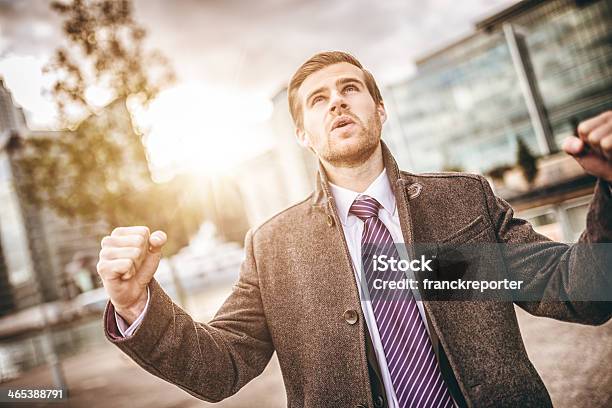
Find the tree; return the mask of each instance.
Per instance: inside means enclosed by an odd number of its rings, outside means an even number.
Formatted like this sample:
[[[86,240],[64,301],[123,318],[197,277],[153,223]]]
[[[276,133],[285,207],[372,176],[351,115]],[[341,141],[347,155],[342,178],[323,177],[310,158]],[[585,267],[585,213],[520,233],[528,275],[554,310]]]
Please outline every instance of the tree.
[[[495,180],[499,181],[503,181],[505,173],[512,169],[512,166],[510,165],[505,164],[501,164],[490,169],[484,173],[485,175],[490,177]]]
[[[51,8],[65,18],[63,28],[69,47],[60,47],[46,70],[54,73],[58,78],[53,87],[54,98],[63,120],[71,121],[80,115],[96,113],[96,109],[88,95],[88,91],[102,88],[108,90],[111,98],[125,100],[129,97],[137,99],[139,104],[146,104],[164,87],[174,81],[175,77],[167,59],[159,51],[145,51],[144,46],[146,31],[133,18],[131,0],[73,0],[67,3],[57,1],[51,2]]]
[[[173,71],[168,62],[158,51],[145,51],[144,42],[147,33],[133,18],[131,1],[126,0],[74,0],[67,2],[53,2],[50,7],[64,18],[63,32],[68,45],[58,49],[46,70],[57,78],[52,91],[60,116],[62,126],[68,130],[56,133],[53,137],[30,137],[23,141],[17,160],[23,175],[25,193],[35,204],[48,206],[63,216],[88,220],[105,220],[110,227],[139,224],[167,230],[170,239],[164,253],[169,256],[188,243],[189,238],[198,228],[203,218],[203,197],[196,194],[195,181],[184,178],[163,185],[152,183],[141,133],[134,126],[130,111],[126,105],[144,107],[163,88],[174,81]],[[91,96],[92,90],[107,89],[109,102],[101,108]]]
[[[517,164],[520,168],[526,181],[531,185],[535,179],[537,175],[538,170],[537,165],[537,159],[531,152],[527,145],[521,137],[517,137]]]

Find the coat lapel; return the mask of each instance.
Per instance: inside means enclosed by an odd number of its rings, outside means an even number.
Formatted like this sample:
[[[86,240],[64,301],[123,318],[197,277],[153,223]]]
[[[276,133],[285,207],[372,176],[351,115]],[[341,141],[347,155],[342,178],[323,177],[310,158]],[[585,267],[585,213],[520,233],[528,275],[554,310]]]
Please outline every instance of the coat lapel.
[[[397,163],[385,143],[381,141],[383,161],[396,201],[400,224],[408,257],[412,258],[416,256],[414,249],[414,234],[413,223],[410,208],[410,200],[417,199],[421,192],[423,187],[412,178],[409,174],[400,172]],[[352,267],[352,263],[342,229],[342,225],[338,215],[335,203],[323,165],[319,161],[319,169],[316,179],[315,190],[312,201],[313,208],[317,208],[325,214],[328,225],[339,228],[345,254]],[[432,343],[435,353],[439,358],[439,343],[437,335],[431,323],[431,310],[427,302],[423,302]],[[359,289],[353,277],[355,292],[359,297]]]
[[[423,186],[415,181],[409,174],[400,172],[396,162],[385,143],[381,141],[383,158],[384,163],[387,173],[396,201],[400,224],[407,254],[410,258],[414,258],[418,255],[415,250],[415,242],[413,224],[413,219],[411,214],[410,201],[418,198],[421,193]],[[431,323],[431,311],[429,307],[428,302],[424,301],[423,304],[427,320],[428,327],[433,348],[438,359],[440,358],[439,341],[437,334]]]

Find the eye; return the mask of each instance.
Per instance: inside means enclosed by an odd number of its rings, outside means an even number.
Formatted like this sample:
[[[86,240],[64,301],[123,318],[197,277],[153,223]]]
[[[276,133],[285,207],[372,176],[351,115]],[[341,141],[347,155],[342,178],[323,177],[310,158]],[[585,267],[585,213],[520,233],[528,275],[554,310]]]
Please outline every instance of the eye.
[[[354,85],[347,85],[344,89],[345,93],[346,92],[358,91],[358,88]]]
[[[323,96],[319,95],[320,96],[316,96],[312,101],[311,104],[314,105],[318,103],[319,102],[323,101]]]

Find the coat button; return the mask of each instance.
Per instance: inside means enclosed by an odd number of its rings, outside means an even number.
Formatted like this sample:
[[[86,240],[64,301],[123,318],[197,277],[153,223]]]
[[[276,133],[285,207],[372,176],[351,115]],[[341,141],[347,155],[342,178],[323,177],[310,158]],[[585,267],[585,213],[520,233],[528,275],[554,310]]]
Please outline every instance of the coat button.
[[[349,309],[345,311],[343,316],[347,323],[351,325],[354,325],[358,320],[358,312],[352,309]]]
[[[374,400],[374,407],[377,408],[382,408],[384,405],[384,400],[382,396],[378,395]]]
[[[329,215],[328,213],[327,218],[327,224],[330,228],[331,227],[334,225],[334,221],[332,215]]]

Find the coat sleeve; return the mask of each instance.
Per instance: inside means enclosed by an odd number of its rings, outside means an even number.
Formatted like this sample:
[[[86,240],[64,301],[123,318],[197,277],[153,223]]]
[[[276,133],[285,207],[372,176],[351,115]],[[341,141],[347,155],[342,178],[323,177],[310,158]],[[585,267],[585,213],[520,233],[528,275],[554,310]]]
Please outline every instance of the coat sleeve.
[[[217,402],[234,394],[252,379],[261,373],[269,361],[274,350],[267,326],[260,295],[258,275],[254,256],[252,232],[248,231],[245,241],[245,259],[241,265],[240,276],[231,293],[213,319],[207,324],[194,321],[187,313],[175,304],[154,278],[149,285],[151,297],[149,307],[142,323],[132,336],[123,339],[119,334],[114,317],[114,309],[111,303],[107,304],[104,317],[105,332],[108,339],[146,370],[156,376],[176,385],[196,397],[209,402]]]
[[[486,179],[481,178],[483,189],[489,212],[510,278],[524,281],[524,286],[520,298],[529,300],[515,301],[519,306],[531,314],[567,321],[595,325],[603,324],[612,317],[612,268],[612,198],[609,184],[601,179],[597,181],[594,194],[588,210],[586,228],[577,242],[571,245],[555,242],[536,232],[527,221],[514,217],[513,209],[507,202],[495,195]]]

